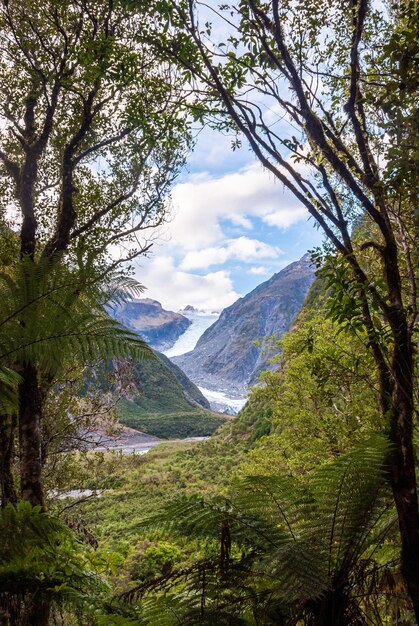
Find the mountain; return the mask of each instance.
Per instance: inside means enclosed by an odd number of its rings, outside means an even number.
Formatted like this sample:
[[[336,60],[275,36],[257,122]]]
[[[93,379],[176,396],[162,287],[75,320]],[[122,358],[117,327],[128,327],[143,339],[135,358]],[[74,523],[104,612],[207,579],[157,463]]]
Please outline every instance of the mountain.
[[[173,346],[176,341],[186,330],[190,326],[191,321],[179,313],[165,310],[159,302],[145,297],[144,299],[132,300],[125,303],[111,313],[123,324],[129,328],[139,333],[142,337],[153,349],[161,351],[166,350]]]
[[[151,435],[163,438],[176,438],[211,435],[225,420],[223,416],[210,411],[209,403],[199,390],[178,367],[162,354],[155,353],[156,358],[135,362],[126,362],[120,364],[118,378],[123,382],[118,390],[120,397],[116,409],[122,424]]]
[[[249,385],[255,382],[259,372],[269,367],[269,337],[273,335],[278,339],[289,329],[294,319],[299,312],[314,278],[315,269],[308,254],[298,261],[291,264],[227,308],[223,310],[218,320],[204,332],[193,351],[171,359],[197,384],[206,388],[240,394],[245,393]]]

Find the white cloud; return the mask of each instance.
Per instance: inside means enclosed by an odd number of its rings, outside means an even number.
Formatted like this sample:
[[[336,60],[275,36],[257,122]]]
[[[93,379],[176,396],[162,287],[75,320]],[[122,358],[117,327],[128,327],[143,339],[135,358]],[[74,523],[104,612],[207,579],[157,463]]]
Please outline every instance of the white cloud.
[[[153,262],[137,270],[136,276],[141,283],[147,286],[145,296],[158,300],[166,307],[173,310],[183,308],[189,304],[200,309],[219,310],[228,306],[241,296],[234,291],[233,284],[228,271],[224,270],[209,273],[203,276],[186,272],[176,268],[174,258],[167,256],[154,257]]]
[[[228,217],[230,218],[229,219],[232,224],[236,226],[240,226],[245,229],[250,230],[253,228],[252,223],[250,219],[243,215],[232,215]]]
[[[264,276],[270,274],[270,272],[266,267],[262,266],[254,266],[256,267],[251,267],[248,271],[249,274],[259,276]]]
[[[306,220],[307,214],[296,199],[268,172],[257,163],[251,163],[235,172],[221,175],[202,172],[189,175],[184,182],[175,185],[172,195],[173,217],[157,245],[156,241],[151,259],[141,259],[142,267],[137,273],[137,277],[147,288],[146,295],[158,300],[166,307],[176,310],[190,304],[196,308],[219,309],[231,305],[240,295],[235,291],[229,268],[222,265],[229,262],[255,264],[252,274],[261,276],[269,274],[271,270],[263,271],[261,263],[275,261],[275,268],[282,250],[266,241],[267,229],[271,238],[273,230],[280,229],[279,238],[295,223]],[[206,269],[220,264],[220,271],[210,272]],[[206,275],[197,275],[197,270]],[[288,249],[287,241],[283,248]]]
[[[239,260],[245,262],[253,262],[258,259],[269,258],[277,258],[281,252],[279,248],[270,245],[258,240],[242,236],[237,238],[228,240],[224,246],[205,248],[201,250],[193,251],[188,252],[181,263],[181,268],[187,270],[205,268],[217,264],[222,264],[229,260]]]
[[[284,207],[279,211],[271,213],[262,217],[263,222],[264,222],[268,225],[286,229],[294,223],[303,219],[307,219],[308,213],[306,209],[302,206],[296,207]]]
[[[187,181],[175,186],[172,194],[174,210],[173,220],[168,227],[170,238],[169,244],[173,250],[198,250],[220,244],[223,239],[223,232],[220,223],[223,219],[250,230],[252,217],[259,217],[268,225],[284,229],[305,218],[307,214],[295,198],[277,181],[257,163],[253,163],[235,172],[216,177],[203,173],[190,176]]]
[[[247,261],[260,258],[277,258],[282,252],[278,247],[269,245],[264,242],[255,239],[251,239],[242,236],[229,241],[227,246],[232,255],[232,257],[240,260]]]

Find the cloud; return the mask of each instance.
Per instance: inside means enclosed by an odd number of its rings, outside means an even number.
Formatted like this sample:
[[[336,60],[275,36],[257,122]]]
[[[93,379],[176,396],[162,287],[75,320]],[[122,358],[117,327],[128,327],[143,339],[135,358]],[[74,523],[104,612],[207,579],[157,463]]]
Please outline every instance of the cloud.
[[[266,215],[262,217],[262,221],[267,224],[267,225],[286,229],[293,224],[303,219],[307,219],[308,213],[306,209],[302,206],[298,207],[282,207],[280,211],[274,212]]]
[[[160,301],[164,306],[176,310],[190,304],[197,308],[218,310],[231,304],[242,295],[236,292],[233,280],[237,280],[246,293],[246,275],[249,276],[249,290],[254,286],[249,275],[262,276],[270,274],[271,270],[265,270],[262,264],[278,266],[278,257],[285,251],[288,256],[296,238],[295,225],[306,221],[307,213],[297,200],[256,161],[239,168],[237,172],[203,171],[191,173],[173,188],[172,197],[173,212],[172,219],[166,226],[166,231],[154,245],[152,257],[147,260],[141,258],[142,267],[136,273],[137,278],[148,288],[146,295]],[[249,270],[243,270],[238,281],[237,265],[250,263],[255,266]],[[282,249],[274,245],[275,237],[279,240]],[[288,230],[295,231],[288,237]],[[208,271],[215,266],[216,271]]]
[[[203,276],[183,271],[177,268],[173,258],[169,256],[154,257],[153,262],[137,270],[136,276],[141,283],[147,286],[146,297],[154,298],[170,309],[177,310],[190,304],[196,308],[210,310],[220,310],[228,306],[241,296],[234,290],[233,285],[229,272],[225,270],[209,273]]]
[[[224,236],[220,222],[225,221],[248,230],[252,227],[251,218],[258,217],[269,226],[285,229],[299,221],[306,219],[307,214],[296,199],[277,181],[257,163],[253,163],[233,173],[228,173],[221,176],[212,176],[207,173],[191,174],[186,181],[175,186],[172,193],[174,211],[172,220],[167,230],[170,235],[169,245],[173,249],[188,251],[198,250],[220,244]]]
[[[259,276],[264,276],[270,274],[270,272],[266,267],[262,266],[258,266],[254,267],[251,267],[248,271],[249,274]]]
[[[224,246],[205,248],[201,250],[188,252],[181,263],[180,267],[185,270],[198,269],[206,268],[212,265],[222,264],[230,260],[239,260],[246,263],[253,262],[258,259],[271,258],[276,258],[281,254],[281,250],[262,241],[242,236],[237,238],[228,240]]]

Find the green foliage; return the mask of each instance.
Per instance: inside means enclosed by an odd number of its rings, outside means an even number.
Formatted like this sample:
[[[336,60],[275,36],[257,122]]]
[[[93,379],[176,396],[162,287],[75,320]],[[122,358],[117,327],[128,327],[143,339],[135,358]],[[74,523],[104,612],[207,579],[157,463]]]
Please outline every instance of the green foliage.
[[[169,407],[165,411],[164,408],[157,412],[149,412],[145,410],[135,402],[125,399],[121,399],[117,406],[117,411],[120,417],[121,423],[132,428],[163,439],[180,437],[180,438],[200,436],[209,436],[226,421],[224,419],[208,411],[196,408],[195,411],[192,406],[185,403],[185,408],[178,411],[165,412],[170,410]]]
[[[157,354],[155,359],[134,364],[127,374],[129,381],[129,389],[117,403],[116,410],[121,422],[125,425],[158,437],[165,438],[200,436],[206,436],[211,434],[226,421],[223,417],[203,408],[190,398],[193,391],[184,387],[172,371]]]
[[[18,402],[18,397],[17,393],[18,385],[21,380],[20,376],[15,371],[4,365],[0,365],[0,413],[8,415],[16,414]]]
[[[385,439],[376,438],[328,464],[313,474],[308,485],[304,487],[295,479],[285,475],[267,477],[257,476],[236,483],[229,498],[215,497],[210,500],[197,496],[188,496],[177,500],[147,523],[153,527],[158,526],[171,534],[178,534],[199,539],[206,547],[200,560],[187,571],[167,575],[166,581],[156,581],[156,589],[171,594],[155,601],[162,611],[162,602],[168,605],[159,622],[153,611],[153,622],[144,617],[145,624],[207,623],[222,623],[271,624],[294,624],[301,620],[305,623],[328,624],[363,624],[363,590],[369,588],[370,602],[377,602],[378,610],[386,610],[385,601],[380,595],[380,586],[385,584],[387,567],[391,569],[394,555],[390,543],[396,522],[395,514],[389,505],[389,498],[384,466],[389,447]],[[141,585],[131,591],[130,597],[147,592],[148,588]],[[174,605],[175,619],[171,611],[174,593],[177,599]],[[390,548],[386,551],[381,549],[385,544]],[[147,611],[147,603],[139,603]]]
[[[11,275],[4,273],[0,275],[1,314],[0,325],[2,344],[0,358],[3,363],[31,363],[48,375],[56,375],[70,356],[82,362],[89,362],[98,357],[104,358],[115,355],[142,357],[152,356],[152,352],[134,332],[128,330],[109,317],[103,307],[109,297],[117,300],[130,294],[117,283],[117,276],[107,278],[107,284],[101,283],[92,272],[83,268],[71,270],[62,263],[51,264],[47,259],[36,263],[24,258],[16,267]],[[134,292],[137,285],[120,277]]]
[[[262,376],[264,383],[264,387],[257,387],[253,388],[248,401],[235,418],[226,426],[233,437],[247,440],[252,443],[264,436],[269,436],[273,428],[272,419],[278,394],[277,376],[271,372],[264,372]],[[273,384],[269,383],[274,380]]]
[[[270,407],[273,434],[260,441],[244,466],[244,472],[273,474],[285,466],[295,472],[308,471],[347,450],[368,434],[380,429],[380,419],[377,404],[377,384],[370,358],[361,334],[358,339],[331,320],[314,316],[311,311],[309,322],[302,315],[298,326],[287,334],[280,343],[282,350],[279,371],[264,374],[265,388],[254,391],[256,403],[250,398],[248,410],[258,415],[258,397],[264,398]]]
[[[185,493],[185,490],[197,492],[212,492],[226,489],[237,468],[238,463],[243,459],[243,448],[233,442],[228,443],[216,437],[207,441],[197,442],[182,442],[161,444],[153,448],[145,455],[122,455],[116,452],[100,453],[88,453],[87,457],[80,460],[84,468],[84,482],[69,483],[67,488],[81,488],[96,489],[103,492],[100,497],[82,504],[78,510],[89,526],[93,526],[98,537],[103,539],[109,548],[114,549],[117,544],[123,544],[127,537],[135,538],[134,543],[142,538],[137,526],[139,519],[146,515],[153,514],[174,492]],[[90,476],[87,470],[90,465]]]
[[[108,247],[120,243],[124,258],[130,260],[149,249],[148,230],[163,223],[167,210],[166,199],[173,181],[183,164],[190,141],[189,126],[181,99],[182,85],[167,60],[154,64],[154,54],[147,40],[148,30],[155,26],[154,3],[131,7],[125,2],[90,1],[75,4],[69,12],[66,2],[47,0],[41,13],[35,0],[11,0],[0,9],[0,35],[3,53],[0,62],[1,114],[7,121],[0,134],[0,211],[3,227],[18,231],[20,212],[32,220],[34,247],[49,254],[63,249],[74,258],[82,256],[84,260],[108,265]],[[17,180],[22,172],[34,167],[26,180],[29,205],[24,209],[23,188]]]
[[[109,590],[107,584],[99,572],[105,572],[108,568],[107,562],[78,540],[75,534],[57,518],[42,512],[39,507],[32,508],[29,503],[21,502],[15,509],[11,504],[0,512],[0,531],[2,538],[0,546],[0,607],[5,615],[23,615],[35,596],[38,601],[51,602],[56,606],[77,608],[89,611],[99,605],[101,597]]]

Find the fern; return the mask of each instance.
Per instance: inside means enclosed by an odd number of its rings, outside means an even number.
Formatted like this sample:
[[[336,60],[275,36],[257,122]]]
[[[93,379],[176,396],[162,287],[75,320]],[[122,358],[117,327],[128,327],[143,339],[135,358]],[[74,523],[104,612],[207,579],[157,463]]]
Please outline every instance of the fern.
[[[10,606],[26,606],[35,596],[62,606],[80,607],[89,610],[95,597],[98,603],[109,588],[96,571],[94,555],[78,542],[74,533],[58,519],[42,512],[40,507],[32,507],[28,502],[21,502],[16,508],[11,505],[0,511],[0,535],[2,539],[0,546],[0,605],[5,609]]]
[[[14,371],[8,367],[0,365],[0,414],[11,415],[15,414],[17,410],[18,398],[17,393],[18,385],[22,378]]]
[[[362,623],[362,590],[377,584],[380,568],[394,566],[394,550],[385,555],[382,546],[394,530],[396,517],[388,502],[385,460],[390,450],[386,439],[377,437],[320,469],[313,476],[308,486],[303,486],[295,479],[285,475],[274,477],[259,476],[247,478],[235,484],[229,498],[215,497],[206,500],[198,496],[183,497],[171,503],[160,514],[144,522],[144,526],[195,539],[201,544],[203,556],[186,573],[174,572],[166,579],[132,589],[131,597],[141,597],[140,608],[151,616],[159,605],[161,623],[213,623],[232,623],[236,623],[294,624],[300,619],[326,624],[338,614],[343,623]],[[173,589],[177,590],[177,622],[161,609]],[[146,624],[159,624],[150,617]]]
[[[24,259],[15,266],[13,275],[0,273],[0,388],[3,405],[0,410],[6,414],[16,403],[16,391],[19,369],[30,362],[42,373],[54,379],[68,359],[77,359],[82,363],[119,356],[137,359],[153,358],[153,352],[136,333],[127,329],[109,316],[104,306],[113,301],[118,303],[141,292],[143,287],[131,279],[114,274],[99,278],[92,269],[67,267],[64,263],[42,260],[37,263]]]

